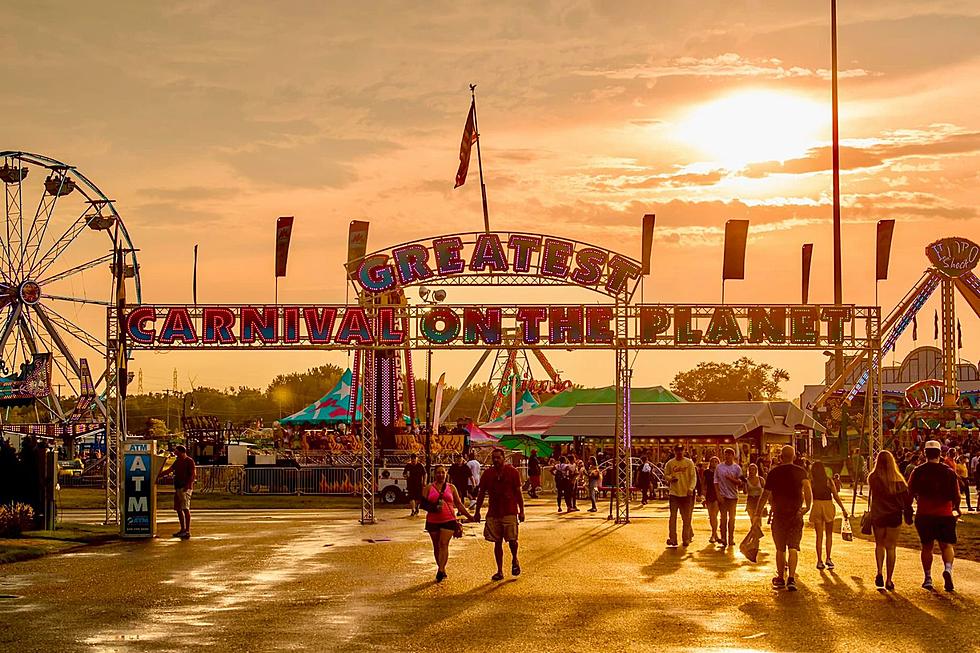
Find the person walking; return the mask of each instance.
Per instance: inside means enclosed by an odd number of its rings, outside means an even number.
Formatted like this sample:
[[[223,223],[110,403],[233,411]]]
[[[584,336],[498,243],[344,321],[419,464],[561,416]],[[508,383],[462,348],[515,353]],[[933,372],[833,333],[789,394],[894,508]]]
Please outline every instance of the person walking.
[[[850,461],[850,471],[852,479],[852,492],[858,492],[858,496],[863,496],[863,488],[865,477],[865,459],[861,452],[860,448],[854,448]]]
[[[925,443],[926,462],[915,468],[909,480],[909,491],[916,503],[914,522],[921,542],[921,559],[924,575],[923,588],[931,591],[933,587],[931,572],[934,544],[938,541],[944,566],[944,589],[948,592],[955,591],[952,576],[956,538],[956,522],[960,514],[960,497],[958,481],[953,471],[941,461],[941,445],[938,441],[932,440]]]
[[[567,458],[561,455],[556,462],[552,465],[550,470],[553,476],[556,490],[557,513],[563,513],[563,500],[571,511],[570,499],[567,496]]]
[[[592,456],[589,461],[586,473],[587,477],[589,497],[592,505],[588,511],[593,513],[597,512],[597,502],[600,480],[600,474],[598,462],[596,457]]]
[[[492,466],[482,476],[478,492],[474,517],[474,521],[481,522],[481,510],[485,496],[489,498],[489,504],[483,538],[494,543],[494,553],[497,571],[491,578],[492,582],[503,580],[503,541],[507,541],[512,557],[511,573],[514,577],[520,575],[521,571],[518,559],[518,523],[525,521],[523,493],[521,489],[520,473],[512,466],[504,462],[504,451],[496,447],[492,453]]]
[[[470,484],[468,490],[470,497],[470,508],[474,508],[477,490],[481,480],[481,475],[482,467],[480,463],[476,458],[476,453],[471,449],[469,453],[467,464],[471,471]]]
[[[648,501],[652,477],[652,464],[648,459],[646,455],[642,455],[641,461],[636,480],[636,487],[641,491],[641,505],[646,505]]]
[[[465,462],[461,453],[455,453],[453,457],[453,462],[450,466],[448,472],[448,477],[450,482],[456,489],[462,501],[456,503],[457,509],[467,502],[467,492],[472,472]]]
[[[683,524],[682,529],[682,546],[686,547],[690,545],[694,535],[692,523],[694,494],[697,478],[697,471],[692,460],[684,456],[684,447],[677,444],[674,448],[674,457],[666,462],[664,470],[665,478],[669,485],[669,536],[667,540],[667,547],[677,547],[677,516],[680,511]]]
[[[868,478],[869,490],[869,516],[871,520],[875,545],[876,570],[875,585],[878,589],[894,590],[893,575],[895,569],[897,540],[902,521],[912,525],[912,505],[907,483],[890,451],[880,450]],[[884,563],[886,576],[882,577]]]
[[[417,454],[411,453],[409,462],[404,468],[403,473],[406,483],[410,509],[410,516],[416,516],[419,512],[419,503],[421,499],[426,478],[426,471],[425,466],[419,463]]]
[[[957,459],[955,470],[959,483],[959,488],[961,493],[965,498],[968,511],[973,511],[969,487],[970,477],[968,466],[969,456],[966,454],[961,454]]]
[[[781,449],[780,464],[772,468],[766,478],[766,486],[760,504],[760,508],[765,507],[771,500],[771,533],[776,550],[777,575],[772,579],[772,584],[775,589],[785,588],[789,591],[797,591],[797,585],[795,580],[803,528],[803,516],[809,511],[812,501],[812,494],[806,470],[793,464],[796,454],[792,446],[786,445]],[[761,508],[753,519],[753,525],[758,526],[761,521]]]
[[[836,516],[835,501],[842,511],[843,519],[848,519],[848,514],[835,486],[829,477],[825,465],[820,461],[814,461],[810,469],[810,479],[813,501],[810,513],[810,521],[815,530],[815,541],[817,562],[815,567],[819,570],[828,569],[833,570],[835,565],[831,558],[832,550],[834,526]],[[826,563],[823,556],[824,547],[826,554]]]
[[[760,509],[759,505],[765,485],[765,480],[759,473],[759,469],[757,463],[753,463],[748,466],[748,473],[745,480],[746,490],[746,511],[751,520]]]
[[[176,460],[163,476],[173,476],[174,494],[174,509],[178,516],[180,527],[172,536],[182,539],[189,539],[191,535],[191,499],[196,478],[196,466],[193,459],[188,454],[183,444],[175,446]]]
[[[735,519],[737,507],[739,489],[741,485],[742,469],[735,461],[735,451],[731,448],[726,448],[723,453],[725,462],[716,467],[713,478],[716,487],[720,516],[720,538],[719,542],[723,548],[734,546]]]
[[[716,543],[720,541],[718,534],[719,508],[718,503],[717,488],[714,482],[714,474],[716,469],[720,462],[717,456],[712,456],[709,460],[707,469],[702,472],[703,503],[708,513],[711,535],[708,543]]]
[[[532,498],[538,498],[537,492],[541,487],[541,462],[538,456],[537,450],[532,450],[528,462],[528,484],[529,496]]]
[[[429,534],[432,542],[435,561],[437,565],[436,582],[442,582],[447,576],[446,570],[449,554],[449,547],[452,537],[462,528],[457,519],[457,509],[468,519],[472,518],[454,483],[449,482],[444,465],[438,464],[433,468],[433,482],[425,489],[424,496],[429,503],[436,504],[441,500],[440,510],[433,512],[427,512],[425,529]]]

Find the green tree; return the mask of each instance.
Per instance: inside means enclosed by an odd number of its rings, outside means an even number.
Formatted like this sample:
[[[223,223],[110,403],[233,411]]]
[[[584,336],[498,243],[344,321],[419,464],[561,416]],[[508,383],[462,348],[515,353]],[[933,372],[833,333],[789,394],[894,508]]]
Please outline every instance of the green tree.
[[[765,363],[756,363],[745,356],[732,363],[701,362],[694,369],[678,373],[671,383],[671,389],[689,401],[722,401],[773,400],[779,398],[781,391],[780,384],[789,380],[789,374],[784,370]]]

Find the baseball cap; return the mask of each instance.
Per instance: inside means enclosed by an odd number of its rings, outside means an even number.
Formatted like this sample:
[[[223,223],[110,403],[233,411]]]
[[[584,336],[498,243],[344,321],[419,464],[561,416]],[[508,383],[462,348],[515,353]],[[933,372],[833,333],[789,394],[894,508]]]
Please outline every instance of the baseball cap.
[[[934,449],[941,450],[942,446],[940,442],[935,440],[930,440],[925,443],[924,449]]]

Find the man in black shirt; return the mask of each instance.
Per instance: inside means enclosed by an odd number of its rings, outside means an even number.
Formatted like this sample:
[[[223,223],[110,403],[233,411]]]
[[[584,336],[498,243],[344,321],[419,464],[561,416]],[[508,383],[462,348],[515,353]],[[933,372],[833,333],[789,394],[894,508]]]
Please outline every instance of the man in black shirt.
[[[450,466],[448,472],[450,482],[456,487],[460,497],[463,498],[468,490],[472,473],[469,467],[465,463],[461,453],[456,453],[453,458],[453,462]]]
[[[413,516],[418,514],[419,510],[418,505],[422,498],[423,488],[425,484],[426,472],[425,466],[418,462],[417,454],[412,453],[410,457],[410,461],[404,469],[404,478],[406,479],[407,493],[409,498],[411,514]]]
[[[777,589],[785,587],[788,591],[796,591],[795,575],[803,527],[803,517],[810,509],[812,502],[812,493],[806,470],[793,464],[795,457],[795,449],[790,446],[784,446],[781,452],[781,464],[772,468],[767,476],[765,489],[760,502],[760,506],[753,518],[753,526],[759,525],[761,521],[762,508],[771,501],[771,512],[772,516],[771,533],[776,549],[777,576],[772,579],[773,587]],[[788,577],[784,579],[784,574],[787,569],[787,548],[788,550]]]

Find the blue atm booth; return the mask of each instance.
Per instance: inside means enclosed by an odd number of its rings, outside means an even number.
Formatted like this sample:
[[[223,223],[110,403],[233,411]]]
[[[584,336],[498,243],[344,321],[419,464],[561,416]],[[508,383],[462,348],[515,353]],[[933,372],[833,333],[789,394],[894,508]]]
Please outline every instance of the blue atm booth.
[[[164,458],[157,455],[157,443],[152,440],[128,440],[123,442],[122,503],[121,536],[129,538],[151,538],[157,536],[157,506],[156,479],[162,466]]]

